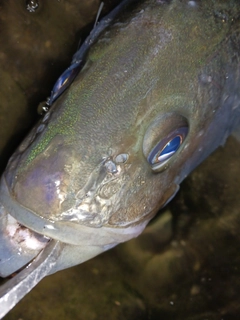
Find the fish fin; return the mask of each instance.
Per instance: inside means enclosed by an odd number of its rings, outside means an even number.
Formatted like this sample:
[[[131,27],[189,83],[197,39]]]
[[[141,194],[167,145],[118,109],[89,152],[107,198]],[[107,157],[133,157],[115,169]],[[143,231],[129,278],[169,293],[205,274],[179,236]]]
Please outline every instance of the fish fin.
[[[101,2],[97,13],[96,20],[95,21],[93,29],[94,28],[95,28],[99,20],[100,15],[102,11],[104,4],[104,2]]]

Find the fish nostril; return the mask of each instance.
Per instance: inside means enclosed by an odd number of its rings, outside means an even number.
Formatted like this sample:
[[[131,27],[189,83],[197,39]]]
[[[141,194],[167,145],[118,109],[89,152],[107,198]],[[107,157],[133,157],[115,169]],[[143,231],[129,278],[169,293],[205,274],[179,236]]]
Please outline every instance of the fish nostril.
[[[109,173],[114,174],[118,172],[116,164],[111,160],[107,160],[104,164],[104,165]]]
[[[124,153],[117,155],[115,159],[115,162],[120,164],[121,163],[126,163],[129,157],[129,155]]]

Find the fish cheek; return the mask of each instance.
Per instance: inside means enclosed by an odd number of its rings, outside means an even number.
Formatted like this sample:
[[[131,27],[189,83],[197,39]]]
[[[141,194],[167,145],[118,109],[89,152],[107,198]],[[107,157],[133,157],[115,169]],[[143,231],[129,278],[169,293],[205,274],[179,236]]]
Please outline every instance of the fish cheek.
[[[185,162],[182,151],[185,144],[185,138],[188,134],[188,122],[186,118],[179,114],[175,113],[168,113],[166,114],[161,114],[153,120],[147,129],[143,141],[143,150],[129,159],[131,165],[128,182],[122,186],[121,200],[122,198],[121,206],[111,216],[109,220],[109,225],[122,226],[127,226],[131,224],[139,223],[144,220],[150,220],[156,214],[158,210],[166,205],[175,195],[179,189],[178,183],[175,183],[175,178],[181,165]],[[174,142],[173,138],[180,136],[183,137],[180,145],[173,154],[172,158],[170,157],[161,163],[161,170],[157,171],[153,165],[149,162],[149,153],[156,149],[154,146],[158,146],[160,141],[164,141],[162,148],[170,141]],[[183,142],[183,148],[181,145]]]
[[[124,194],[122,193],[121,197],[122,201],[117,211],[112,214],[108,222],[109,225],[117,227],[124,227],[129,226],[132,224],[138,224],[145,220],[151,220],[157,212],[172,196],[177,188],[175,184],[171,185],[165,181],[167,180],[161,177],[162,174],[156,174],[150,169],[147,163],[143,165],[138,167],[128,180],[128,183],[122,186],[122,192],[124,189]]]

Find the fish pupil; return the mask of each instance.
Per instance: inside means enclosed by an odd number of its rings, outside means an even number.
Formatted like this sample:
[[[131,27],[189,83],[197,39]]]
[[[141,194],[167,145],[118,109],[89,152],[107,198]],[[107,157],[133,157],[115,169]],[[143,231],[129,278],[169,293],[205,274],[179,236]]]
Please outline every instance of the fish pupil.
[[[178,135],[175,137],[167,143],[163,149],[160,153],[157,158],[157,161],[160,162],[164,161],[173,155],[178,149],[182,143],[182,139],[181,136]]]

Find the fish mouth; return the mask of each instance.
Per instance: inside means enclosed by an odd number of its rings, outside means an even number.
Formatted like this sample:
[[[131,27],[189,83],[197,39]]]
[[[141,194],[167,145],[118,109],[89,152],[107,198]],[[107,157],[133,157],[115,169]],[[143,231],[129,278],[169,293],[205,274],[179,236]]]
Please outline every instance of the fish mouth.
[[[0,204],[0,277],[6,277],[11,275],[21,269],[32,261],[46,246],[51,239],[32,230],[22,225],[13,217],[8,213],[2,204]]]
[[[0,228],[2,240],[0,246],[1,259],[6,262],[6,267],[0,269],[0,276],[4,277],[14,272],[28,263],[38,255],[44,248],[50,240],[58,241],[69,247],[75,247],[79,250],[88,250],[85,248],[102,248],[98,250],[104,251],[118,244],[129,240],[134,237],[138,236],[146,226],[148,222],[146,219],[137,225],[121,228],[104,226],[98,227],[87,226],[71,221],[64,220],[60,221],[53,221],[40,216],[33,211],[25,207],[16,200],[9,190],[4,174],[0,182]],[[10,254],[7,256],[3,256],[7,249]],[[10,263],[13,268],[6,268]],[[23,259],[20,259],[20,257],[22,251]],[[19,260],[18,266],[14,263]],[[9,256],[12,260],[11,264],[9,260]],[[27,250],[29,254],[24,254]]]

